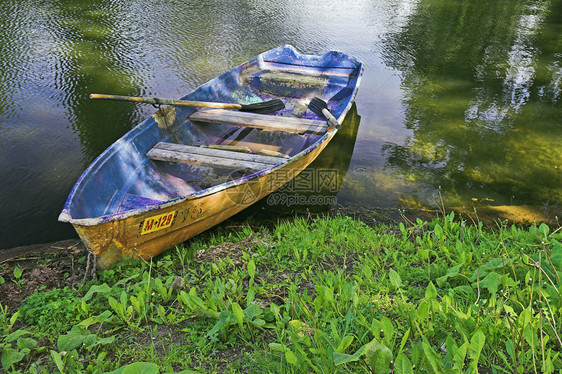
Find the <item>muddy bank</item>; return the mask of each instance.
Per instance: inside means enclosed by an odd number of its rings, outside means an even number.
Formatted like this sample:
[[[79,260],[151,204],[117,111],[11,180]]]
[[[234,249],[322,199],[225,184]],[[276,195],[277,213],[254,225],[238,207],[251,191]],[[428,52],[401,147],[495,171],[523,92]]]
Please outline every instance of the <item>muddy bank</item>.
[[[24,299],[37,291],[47,291],[55,288],[74,287],[84,280],[87,264],[87,252],[81,242],[77,238],[53,243],[19,247],[8,250],[2,250],[0,260],[0,299],[3,306],[8,307],[9,311],[14,312],[18,309]]]

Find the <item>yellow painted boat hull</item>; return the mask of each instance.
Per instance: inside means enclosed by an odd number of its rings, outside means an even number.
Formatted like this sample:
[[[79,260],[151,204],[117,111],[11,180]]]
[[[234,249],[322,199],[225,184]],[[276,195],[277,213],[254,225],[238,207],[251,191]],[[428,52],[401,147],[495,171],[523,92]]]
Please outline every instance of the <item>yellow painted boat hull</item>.
[[[108,222],[93,226],[75,224],[74,227],[82,240],[90,251],[97,256],[97,268],[108,268],[112,265],[122,261],[127,257],[149,259],[199,234],[229,218],[273,192],[296,176],[312,162],[324,148],[332,137],[328,137],[324,144],[302,158],[289,163],[280,168],[258,178],[199,198],[186,200],[165,208],[126,218],[122,220]],[[144,223],[152,217],[173,214],[173,221],[171,226],[145,234],[140,233]]]

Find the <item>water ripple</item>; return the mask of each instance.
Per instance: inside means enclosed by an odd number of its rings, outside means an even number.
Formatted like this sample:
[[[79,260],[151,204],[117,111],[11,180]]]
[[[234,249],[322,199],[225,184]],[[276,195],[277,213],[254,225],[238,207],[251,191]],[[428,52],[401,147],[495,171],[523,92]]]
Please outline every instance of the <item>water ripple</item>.
[[[446,2],[434,0],[326,0],[320,3],[306,0],[271,1],[267,0],[95,0],[87,1],[5,0],[0,9],[0,194],[0,248],[68,237],[70,228],[56,223],[56,217],[72,185],[84,169],[103,150],[152,111],[152,107],[128,103],[94,102],[87,97],[92,92],[151,96],[178,97],[224,71],[267,49],[289,43],[309,55],[333,49],[343,50],[365,61],[366,70],[357,100],[358,113],[362,118],[350,168],[364,172],[350,174],[342,186],[343,201],[370,201],[401,204],[396,196],[415,195],[420,191],[433,191],[440,185],[459,201],[471,201],[472,194],[493,195],[497,201],[508,201],[516,190],[521,203],[562,201],[560,165],[560,101],[562,86],[562,65],[557,32],[560,28],[559,0],[548,2]]]

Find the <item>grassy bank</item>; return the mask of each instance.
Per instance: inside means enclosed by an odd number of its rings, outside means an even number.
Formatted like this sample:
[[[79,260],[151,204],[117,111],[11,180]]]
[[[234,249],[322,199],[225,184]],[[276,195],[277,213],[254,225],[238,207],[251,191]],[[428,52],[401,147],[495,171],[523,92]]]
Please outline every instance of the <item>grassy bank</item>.
[[[176,248],[150,262],[132,262],[98,273],[94,281],[81,275],[88,265],[84,253],[73,256],[71,276],[78,268],[82,271],[74,286],[39,290],[24,300],[16,310],[0,309],[0,342],[2,366],[6,372],[121,373],[208,372],[426,373],[460,373],[487,372],[550,373],[562,371],[561,313],[562,233],[545,225],[522,228],[502,226],[487,230],[449,215],[437,221],[371,227],[345,216],[287,220],[270,229],[243,228],[219,232]],[[26,270],[10,264],[0,282],[26,288]],[[42,259],[36,265],[49,268],[49,259]]]

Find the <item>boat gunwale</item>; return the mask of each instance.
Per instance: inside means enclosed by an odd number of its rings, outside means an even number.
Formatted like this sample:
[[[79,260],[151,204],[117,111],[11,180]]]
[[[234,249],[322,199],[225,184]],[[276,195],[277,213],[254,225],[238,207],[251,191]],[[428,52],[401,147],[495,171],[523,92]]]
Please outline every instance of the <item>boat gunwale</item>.
[[[83,173],[73,187],[59,216],[58,220],[80,226],[94,226],[110,222],[118,221],[156,211],[180,204],[185,201],[194,200],[215,194],[224,190],[236,187],[270,174],[304,157],[329,140],[339,131],[336,127],[325,133],[311,145],[295,155],[273,166],[256,172],[238,179],[223,183],[170,200],[146,206],[141,208],[123,212],[87,218],[72,218],[70,211],[70,204],[89,169],[101,162],[100,166],[108,159],[109,151],[117,149],[116,144],[123,141],[126,136],[136,130],[141,131],[150,125],[150,116],[113,143],[110,147],[100,154]],[[345,107],[337,119],[340,125],[354,103],[362,78],[364,70],[363,62],[345,53],[335,50],[328,51],[323,56],[303,54],[290,45],[285,45],[275,49],[289,48],[302,58],[321,58],[330,53],[340,53],[345,56],[356,65],[357,70],[356,83]],[[263,55],[271,51],[267,51],[257,56],[259,66],[264,62]]]

